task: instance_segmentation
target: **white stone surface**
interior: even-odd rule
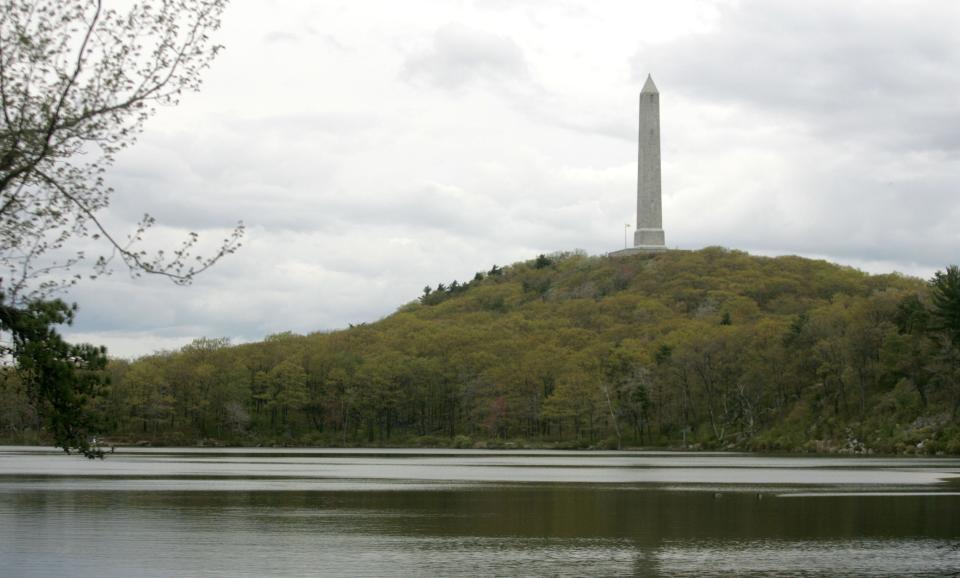
[[[657,228],[659,229],[639,229],[634,234],[634,246],[660,245],[665,245],[665,239],[664,230]]]
[[[637,191],[637,228],[634,235],[634,246],[665,246],[665,238],[662,226],[660,124],[659,105],[659,91],[649,74],[639,96],[638,172]]]
[[[640,254],[655,253],[667,251],[667,247],[663,245],[651,245],[647,246],[635,246],[608,253],[608,257],[623,257]]]

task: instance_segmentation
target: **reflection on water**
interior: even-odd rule
[[[960,553],[956,544],[946,540],[924,539],[890,539],[886,540],[799,541],[791,542],[761,541],[742,543],[717,542],[711,543],[668,544],[657,552],[659,572],[674,576],[702,576],[706,567],[712,575],[752,575],[792,577],[801,576],[940,576],[955,575],[960,567]]]
[[[738,455],[632,453],[315,451],[252,452],[144,451],[110,456],[106,462],[90,462],[46,451],[0,448],[0,576],[261,576],[266,575],[417,576],[547,575],[551,576],[718,575],[796,576],[801,575],[945,575],[960,569],[960,487],[950,479],[960,473],[960,460],[773,458]]]

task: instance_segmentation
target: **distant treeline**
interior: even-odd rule
[[[590,257],[578,252],[551,255],[478,274],[471,280],[440,283],[384,320],[329,333],[272,335],[260,343],[232,346],[226,339],[200,339],[178,351],[110,363],[111,387],[95,404],[104,434],[117,442],[165,444],[320,445],[445,445],[461,447],[624,447],[633,446],[731,448],[773,451],[960,453],[960,271],[950,266],[929,282],[896,274],[869,275],[854,269],[797,257],[763,258],[717,247],[620,258]],[[0,389],[0,434],[9,441],[35,440],[35,416],[15,382]]]

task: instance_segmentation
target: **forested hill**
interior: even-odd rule
[[[113,361],[111,392],[97,403],[108,436],[118,441],[173,444],[388,445],[451,445],[459,447],[615,447],[645,446],[754,449],[772,451],[960,452],[958,349],[940,320],[930,283],[901,275],[869,275],[854,269],[797,257],[764,258],[719,248],[613,258],[570,253],[542,257],[425,289],[422,296],[381,321],[330,333],[272,335],[260,343],[230,346],[223,340],[201,339],[177,352],[158,354],[131,362]]]

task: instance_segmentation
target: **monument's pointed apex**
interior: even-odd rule
[[[649,73],[645,82],[641,91],[641,94],[646,93],[653,93],[658,94],[658,90],[650,74]]]

